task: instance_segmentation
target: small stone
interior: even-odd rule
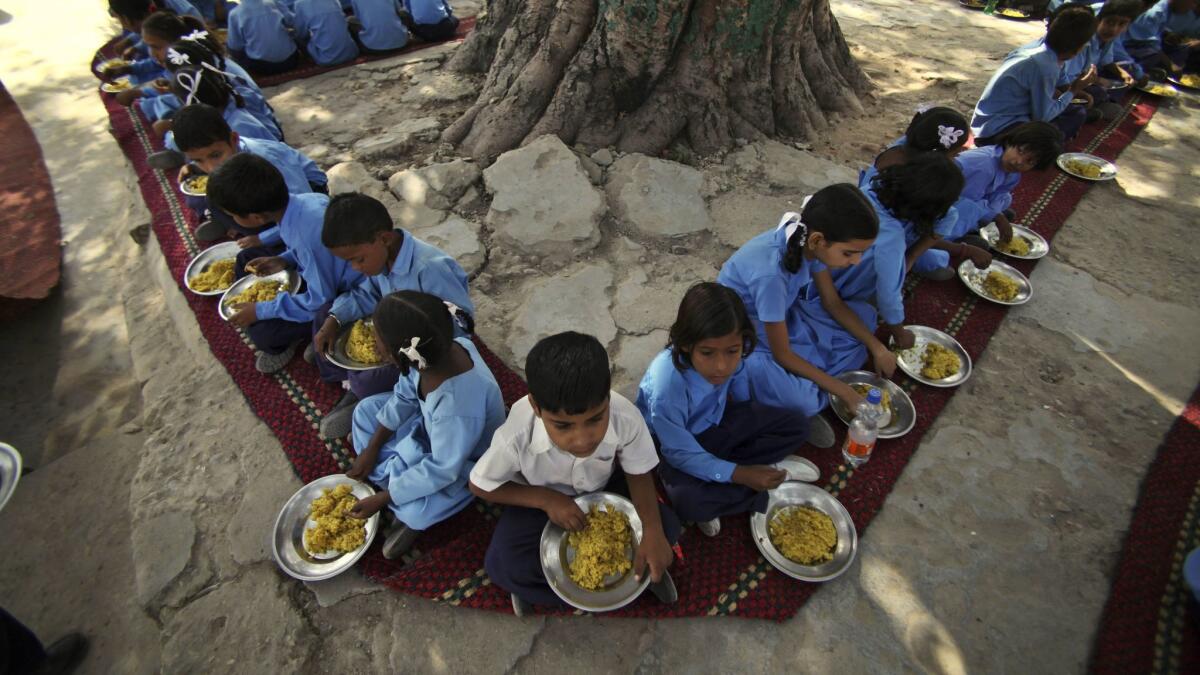
[[[407,119],[386,132],[356,141],[352,147],[356,156],[364,158],[384,158],[397,156],[410,148],[418,141],[432,141],[438,138],[441,126],[436,118],[427,117],[423,118]]]
[[[142,428],[141,424],[136,421],[130,421],[120,426],[120,431],[125,434],[135,434],[141,432]]]
[[[588,175],[593,185],[602,185],[604,181],[604,176],[603,169],[596,163],[586,156],[580,156],[579,159],[581,164]]]
[[[700,192],[703,185],[703,175],[696,169],[680,164],[634,153],[623,156],[610,167],[606,189],[613,214],[648,235],[672,236],[700,231],[710,227],[711,220]]]
[[[196,528],[190,516],[180,511],[165,511],[143,522],[133,530],[133,560],[138,599],[141,604],[148,607],[187,567],[192,557],[192,550],[196,535]]]
[[[349,192],[359,192],[366,193],[377,192],[380,186],[379,182],[363,164],[358,162],[343,162],[332,167],[326,172],[330,196]]]
[[[478,180],[482,172],[474,163],[460,160],[445,163],[433,164],[417,169],[412,169],[396,173],[387,180],[389,188],[399,199],[443,210],[451,208],[468,187]]]
[[[602,167],[606,167],[612,164],[614,160],[613,152],[606,148],[601,148],[592,153],[591,158],[595,163]]]
[[[530,284],[526,298],[513,318],[507,343],[516,361],[522,364],[531,347],[541,338],[564,331],[571,330],[595,336],[604,345],[608,345],[617,334],[616,326],[609,312],[610,300],[606,290],[613,284],[613,271],[607,264],[587,264],[550,279],[540,279]]]
[[[469,276],[477,272],[486,260],[486,250],[480,240],[481,226],[453,214],[442,223],[431,227],[413,229],[413,235],[437,247],[456,260]]]
[[[468,79],[456,73],[449,71],[436,71],[416,74],[411,78],[409,88],[400,98],[401,102],[411,104],[434,103],[448,103],[476,96],[478,92],[477,86]]]

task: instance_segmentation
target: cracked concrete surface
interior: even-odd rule
[[[0,411],[5,437],[31,448],[35,467],[1,517],[0,602],[48,638],[80,626],[96,641],[85,672],[639,672],[1082,672],[1140,479],[1158,442],[1200,377],[1198,286],[1189,229],[1199,210],[1195,98],[1163,110],[1121,158],[1119,180],[1091,189],[1033,275],[1034,301],[1012,311],[963,386],[934,425],[862,541],[859,559],[848,573],[819,591],[794,619],[780,624],[733,619],[621,620],[585,616],[516,618],[443,606],[383,589],[357,574],[307,586],[283,576],[270,560],[267,537],[279,505],[299,486],[280,448],[212,357],[154,242],[139,252],[123,232],[147,219],[129,171],[123,171],[84,67],[108,28],[101,10],[80,0],[67,0],[80,25],[46,52],[29,46],[54,24],[47,10],[25,0],[0,32],[0,44],[12,61],[2,76],[43,142],[68,240],[63,294],[26,324],[0,327],[7,354],[17,354],[5,383],[33,394],[6,398]],[[713,272],[736,245],[775,222],[811,188],[848,177],[903,126],[917,102],[931,100],[968,109],[1005,50],[1032,37],[1038,28],[963,12],[953,2],[834,0],[851,48],[879,87],[863,118],[838,119],[826,135],[799,145],[754,144],[697,165],[711,228],[681,235],[603,215],[584,250],[556,250],[552,261],[505,247],[485,217],[492,199],[481,180],[454,197],[388,189],[389,180],[406,169],[437,175],[454,161],[453,151],[415,135],[387,153],[357,156],[354,143],[417,117],[451,121],[471,80],[434,73],[450,46],[291,83],[268,93],[292,141],[326,168],[342,163],[346,184],[385,197],[397,218],[425,224],[460,219],[454,238],[478,239],[472,285],[483,338],[516,365],[534,336],[552,327],[538,306],[559,306],[573,276],[604,310],[578,318],[608,339],[619,387],[628,391],[661,343],[682,287]],[[587,180],[577,188],[597,192],[622,158],[603,150],[573,153]]]

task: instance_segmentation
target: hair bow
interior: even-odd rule
[[[208,38],[209,34],[206,30],[196,30],[180,38],[184,40],[195,41],[200,40]]]
[[[178,66],[186,65],[190,65],[190,56],[171,47],[167,50],[166,55],[171,64]]]
[[[427,363],[420,353],[417,348],[421,341],[419,337],[413,337],[409,347],[398,349],[398,353],[402,354],[412,362],[418,370],[422,370],[426,367]]]
[[[964,134],[966,130],[940,125],[938,126],[939,141],[943,147],[948,149],[955,145]]]
[[[180,72],[176,74],[176,81],[184,87],[188,91],[184,105],[191,105],[197,102],[198,98],[198,91],[202,78],[203,70],[197,70],[193,73],[187,72]]]

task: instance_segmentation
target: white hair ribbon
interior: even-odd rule
[[[800,213],[786,211],[776,229],[785,228],[785,242],[790,240],[792,236],[797,230],[802,228],[802,233],[797,245],[802,246],[806,243],[808,234],[808,227],[802,222]],[[813,197],[809,194],[802,201],[800,206],[801,212]]]
[[[203,70],[196,70],[194,74],[187,72],[181,72],[176,74],[176,81],[186,88],[188,91],[184,105],[191,105],[197,102],[197,94],[202,78]]]
[[[948,149],[955,145],[964,134],[966,130],[940,125],[938,126],[939,141],[944,148]]]
[[[209,34],[206,30],[196,30],[184,36],[180,39],[194,41],[208,38]]]
[[[924,102],[919,104],[915,110],[916,114],[921,114],[926,112],[934,107],[933,103],[928,102]]]
[[[202,62],[200,66],[212,72],[224,76],[227,80],[240,81],[240,78],[236,74],[225,71],[223,71],[207,62]]]
[[[452,302],[448,301],[443,301],[448,310],[452,317],[456,317],[463,310],[458,306]]]
[[[190,57],[188,54],[178,51],[172,47],[167,50],[166,55],[170,63],[177,66],[190,65]]]
[[[402,354],[412,362],[418,370],[424,370],[427,364],[425,360],[417,349],[421,341],[419,337],[413,337],[409,347],[398,349],[398,353]]]

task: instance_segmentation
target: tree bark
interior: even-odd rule
[[[615,146],[619,151],[657,154],[679,138],[702,156],[728,147],[737,137],[749,140],[781,136],[807,138],[826,127],[829,112],[862,112],[860,97],[869,89],[869,81],[851,56],[827,0],[491,0],[476,28],[448,65],[454,71],[487,73],[481,93],[473,105],[445,131],[442,138],[484,162],[547,133],[557,135],[567,143],[592,147]]]

